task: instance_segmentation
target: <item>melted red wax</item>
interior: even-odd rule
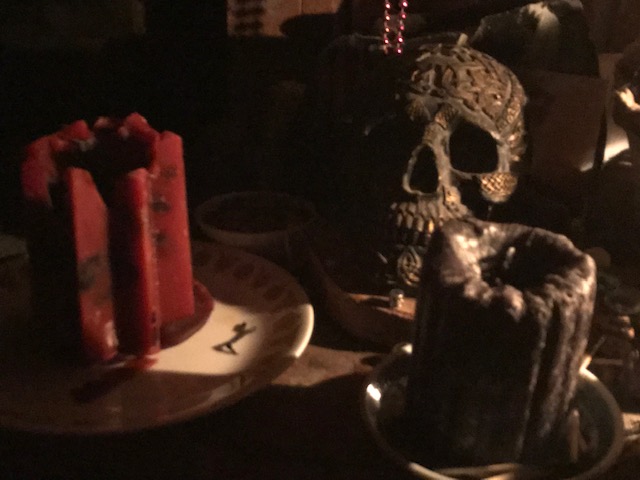
[[[71,390],[72,397],[79,403],[90,403],[108,394],[122,384],[131,379],[137,374],[149,369],[157,362],[157,358],[149,355],[137,358],[130,358],[124,361],[122,365],[102,372],[97,378],[88,381],[78,387]],[[195,305],[195,313],[190,317],[181,321],[175,321],[162,327],[161,336],[162,347],[165,348],[179,344],[188,339],[205,325],[214,307],[214,300],[207,288],[195,279],[193,286]]]
[[[161,347],[166,348],[181,343],[197,332],[207,321],[214,307],[214,300],[206,287],[196,280],[194,280],[193,287],[195,306],[195,312],[191,317],[178,321],[168,323],[161,326]]]

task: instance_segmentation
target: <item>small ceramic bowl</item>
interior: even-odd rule
[[[264,191],[247,191],[224,194],[212,197],[196,207],[194,214],[195,220],[202,232],[211,239],[219,243],[239,248],[266,258],[290,270],[298,267],[303,261],[306,242],[305,235],[317,215],[314,206],[309,202],[282,192]]]

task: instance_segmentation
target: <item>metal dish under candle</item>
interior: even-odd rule
[[[371,373],[365,383],[362,403],[364,420],[379,447],[397,463],[408,470],[418,478],[429,480],[454,480],[462,477],[466,479],[483,478],[508,472],[513,472],[513,479],[523,478],[532,479],[554,478],[568,480],[586,480],[594,478],[611,467],[621,453],[624,443],[624,434],[622,413],[615,399],[602,383],[589,370],[582,370],[576,394],[576,404],[584,423],[584,428],[592,428],[597,434],[597,445],[591,453],[593,459],[589,463],[568,476],[541,469],[539,476],[535,476],[537,467],[506,465],[498,465],[467,468],[451,466],[431,469],[428,465],[421,464],[403,443],[400,435],[389,433],[394,425],[401,421],[404,406],[407,377],[412,349],[410,344],[403,344],[394,348],[392,354]],[[526,475],[519,477],[517,471],[521,467]]]

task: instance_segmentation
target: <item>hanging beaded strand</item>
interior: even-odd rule
[[[383,44],[384,52],[388,54],[392,51],[397,54],[401,54],[403,52],[404,42],[404,35],[406,15],[406,10],[408,7],[408,0],[400,0],[399,5],[399,11],[397,15],[397,20],[392,28],[391,15],[391,8],[392,10],[391,0],[385,0],[385,5],[383,29]]]

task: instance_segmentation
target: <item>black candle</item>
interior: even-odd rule
[[[473,220],[448,222],[434,233],[425,256],[417,307],[412,365],[407,386],[407,414],[420,429],[427,444],[460,462],[485,463],[550,460],[558,446],[561,429],[575,391],[581,363],[587,344],[594,302],[596,281],[594,260],[575,247],[568,238],[544,230],[513,224],[497,224]]]

